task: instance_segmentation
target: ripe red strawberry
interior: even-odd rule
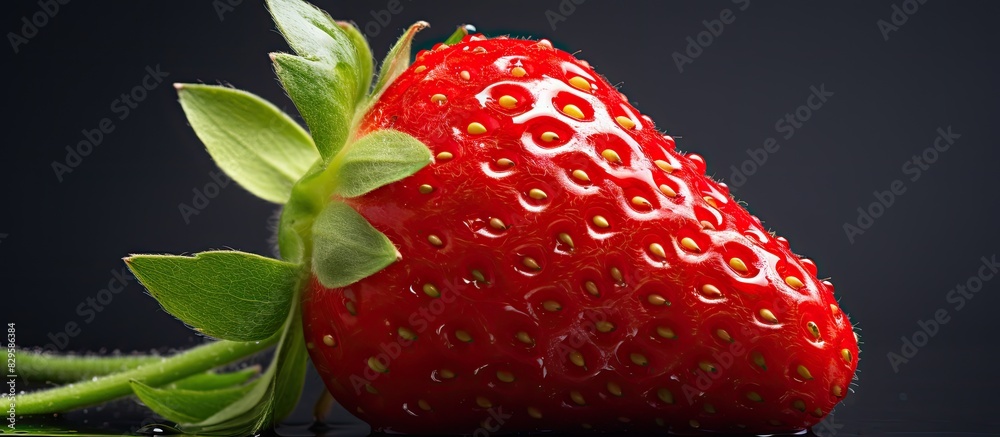
[[[857,365],[858,344],[849,321],[836,304],[831,283],[817,279],[815,264],[792,253],[787,241],[770,233],[731,197],[725,185],[706,177],[703,158],[676,151],[674,139],[664,135],[588,64],[543,42],[472,36],[453,46],[418,53],[415,64],[392,82],[363,118],[356,136],[390,128],[413,135],[431,149],[436,161],[410,177],[355,198],[343,199],[397,246],[402,260],[344,289],[325,289],[316,279],[304,298],[304,325],[311,356],[335,399],[379,430],[402,432],[472,432],[479,427],[509,431],[552,429],[715,431],[767,433],[802,429],[817,423],[846,395]]]

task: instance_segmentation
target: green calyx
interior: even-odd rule
[[[419,22],[408,28],[383,62],[373,85],[374,62],[366,39],[353,24],[335,21],[325,12],[301,0],[265,0],[269,12],[294,53],[271,53],[276,75],[307,126],[308,132],[274,105],[253,94],[227,87],[201,84],[176,84],[181,104],[191,126],[219,167],[248,191],[265,200],[283,205],[278,237],[281,260],[233,250],[200,252],[192,256],[134,255],[124,259],[130,269],[165,310],[195,330],[219,340],[170,357],[143,356],[78,359],[29,355],[27,377],[59,376],[58,380],[82,383],[26,394],[19,401],[19,414],[51,413],[93,405],[131,394],[186,433],[238,435],[254,433],[288,414],[297,403],[304,380],[307,356],[302,332],[300,297],[314,275],[327,288],[343,287],[375,273],[403,257],[391,241],[350,206],[348,200],[412,175],[434,160],[428,148],[409,134],[389,129],[358,134],[359,121],[392,81],[409,67],[412,38],[428,24]],[[277,347],[266,371],[215,373],[212,369],[272,347]]]

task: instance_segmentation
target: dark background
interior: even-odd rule
[[[389,7],[388,0],[365,2],[317,1],[335,17],[368,25],[371,44],[379,59],[405,26],[421,18],[434,26],[417,37],[423,48],[443,39],[460,23],[474,23],[482,33],[541,36],[589,61],[662,129],[680,138],[679,148],[705,155],[710,175],[726,180],[754,214],[791,241],[793,250],[816,260],[822,277],[831,277],[842,305],[861,332],[862,352],[856,390],[817,433],[827,435],[931,434],[1000,435],[996,334],[999,281],[988,281],[960,311],[947,298],[949,290],[975,276],[983,258],[999,253],[996,127],[1000,109],[997,18],[1000,3],[926,1],[885,39],[877,21],[892,22],[893,6],[912,8],[917,1],[793,2],[730,2],[587,2],[555,1],[485,2],[403,1],[384,27],[371,14]],[[0,163],[3,196],[0,217],[0,322],[16,322],[21,347],[44,345],[70,321],[79,324],[79,333],[65,344],[64,351],[136,350],[188,347],[203,340],[165,313],[134,281],[88,323],[76,307],[99,293],[122,267],[121,257],[130,253],[187,253],[225,247],[270,255],[270,224],[276,209],[231,183],[187,224],[177,208],[208,183],[216,168],[186,122],[170,82],[231,83],[295,112],[274,78],[267,52],[288,50],[260,1],[245,0],[231,7],[222,1],[68,2],[24,45],[2,47],[6,133]],[[106,116],[116,126],[74,170],[59,181],[50,163],[66,161],[66,146],[76,144]],[[843,228],[898,178],[906,188],[869,228],[850,243]],[[680,73],[671,54],[680,52],[726,8],[736,17]],[[950,317],[909,360],[894,369],[887,358],[941,309]],[[142,82],[147,65],[170,74],[121,121],[111,103]],[[786,140],[775,122],[805,103],[812,85],[834,93]],[[912,182],[903,164],[935,143],[938,127],[962,135]],[[770,136],[781,145],[740,187],[734,182],[731,166],[740,166]],[[23,19],[43,9],[34,0],[7,3],[0,30],[21,34]]]

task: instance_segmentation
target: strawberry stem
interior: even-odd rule
[[[132,369],[84,382],[31,393],[19,397],[16,408],[16,414],[21,415],[43,414],[61,412],[99,404],[133,394],[129,381],[134,380],[155,387],[194,375],[257,353],[275,344],[281,335],[276,335],[269,339],[257,342],[243,342],[221,341],[212,342],[154,362],[141,365]]]
[[[161,361],[167,357],[147,355],[114,356],[110,357],[60,355],[22,351],[17,353],[16,359],[18,374],[28,380],[45,381],[56,383],[66,383],[80,381],[133,369],[142,365]]]

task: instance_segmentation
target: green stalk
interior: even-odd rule
[[[64,383],[80,381],[133,369],[142,365],[161,361],[167,358],[162,356],[141,355],[105,357],[99,356],[82,356],[60,355],[20,351],[16,354],[16,362],[18,375],[33,381],[47,381],[55,383]]]
[[[129,381],[135,380],[154,387],[194,375],[248,356],[263,350],[277,342],[280,335],[276,335],[269,339],[258,342],[242,342],[218,341],[206,344],[156,362],[142,365],[133,369],[89,381],[31,393],[18,397],[16,403],[16,414],[26,415],[62,412],[102,403],[133,394]]]

